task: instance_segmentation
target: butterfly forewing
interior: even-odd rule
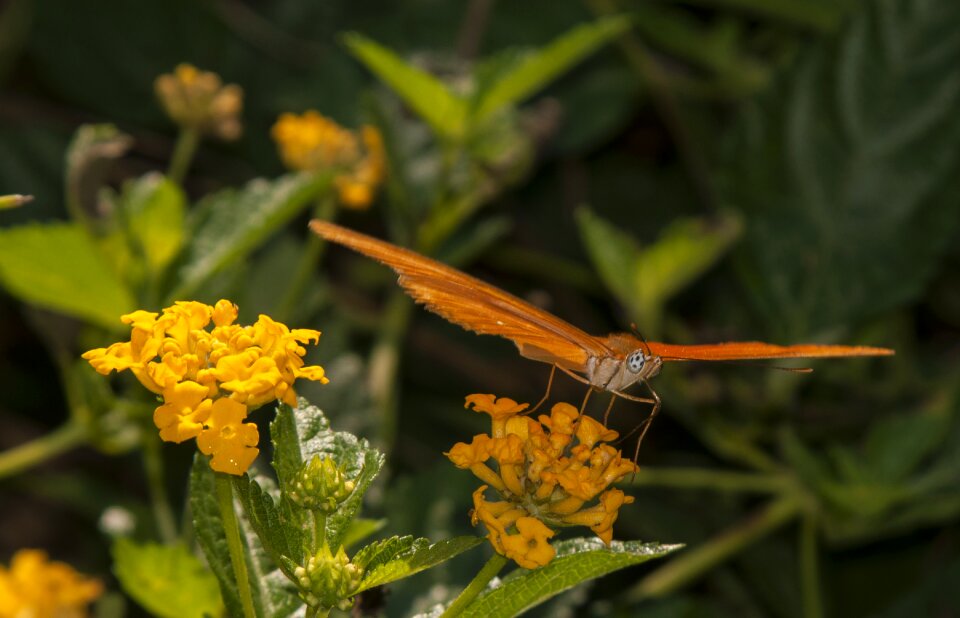
[[[417,302],[448,320],[474,332],[502,336],[514,342],[523,356],[561,366],[574,371],[585,372],[588,358],[608,356],[612,354],[601,341],[564,321],[504,291],[436,261],[399,247],[327,222],[313,221],[310,228],[325,239],[347,246],[387,265],[399,274],[398,282]]]

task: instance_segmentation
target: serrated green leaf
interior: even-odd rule
[[[907,303],[924,290],[956,228],[960,214],[952,187],[960,162],[960,56],[960,4],[949,1],[918,3],[907,0],[865,2],[865,9],[852,16],[839,38],[809,47],[781,85],[748,109],[726,157],[735,164],[723,179],[722,199],[750,215],[739,263],[743,280],[769,327],[779,338],[793,339],[869,317]]]
[[[583,243],[593,263],[605,285],[621,302],[628,305],[633,302],[634,286],[632,275],[633,269],[640,256],[640,248],[633,237],[596,215],[589,209],[584,207],[577,210],[576,217]]]
[[[126,592],[153,615],[165,618],[202,618],[206,615],[218,617],[223,615],[224,610],[216,577],[183,545],[168,546],[151,543],[139,544],[125,538],[120,538],[114,543],[113,550],[114,572]]]
[[[355,482],[355,488],[352,494],[339,506],[338,510],[327,518],[326,533],[328,545],[335,548],[341,544],[351,522],[361,507],[364,494],[383,465],[384,456],[370,446],[368,442],[349,433],[330,431],[329,423],[320,409],[301,398],[296,409],[283,405],[278,406],[277,416],[271,424],[271,435],[274,445],[273,463],[282,487],[292,479],[302,464],[317,455],[330,457],[344,469],[345,476]]]
[[[265,487],[269,479],[261,475],[253,478],[249,474],[233,479],[237,499],[243,506],[246,518],[259,537],[265,551],[274,563],[290,578],[295,576],[284,557],[297,564],[302,564],[306,561],[302,551],[303,545],[303,529],[281,514],[281,510]]]
[[[203,550],[209,565],[220,585],[221,594],[231,616],[242,616],[243,612],[240,600],[218,503],[214,472],[210,469],[208,459],[199,453],[195,456],[190,478],[190,504],[197,540]],[[303,605],[297,595],[294,585],[273,562],[261,544],[260,539],[240,504],[235,502],[244,550],[249,582],[257,615],[281,618],[294,615]]]
[[[389,544],[381,551],[373,551],[365,558],[370,566],[364,576],[359,591],[365,590],[407,577],[446,561],[465,551],[483,543],[483,538],[468,536],[461,536],[428,545],[427,539],[419,539],[411,544],[409,549],[387,560],[388,550],[396,548]]]
[[[365,570],[373,569],[395,558],[400,554],[412,550],[415,546],[422,547],[429,545],[429,540],[422,538],[416,539],[411,535],[405,536],[395,536],[376,541],[366,546],[354,555],[351,562]]]
[[[86,233],[77,224],[34,224],[0,230],[0,282],[12,293],[26,302],[82,319],[115,330],[120,324],[119,317],[134,310],[134,299],[105,261]]]
[[[386,519],[357,518],[350,522],[342,541],[343,546],[348,549],[352,546],[384,528],[387,523]]]
[[[442,138],[456,140],[462,138],[467,128],[467,103],[454,93],[439,79],[405,61],[389,49],[357,33],[348,33],[342,38],[350,52],[387,85]]]
[[[287,223],[315,198],[330,187],[331,179],[330,175],[302,174],[290,174],[274,180],[255,179],[239,190],[227,189],[207,197],[197,208],[205,215],[195,231],[179,273],[179,286],[167,297],[170,302],[191,297],[212,275],[241,260],[255,249],[270,235]]]
[[[516,57],[510,69],[501,68],[497,69],[496,81],[488,88],[480,91],[476,107],[470,119],[472,123],[481,124],[506,107],[517,104],[537,92],[608,42],[627,31],[631,25],[631,18],[624,16],[605,17],[593,23],[579,25],[542,48]]]
[[[125,184],[122,200],[130,231],[138,243],[150,272],[159,273],[178,253],[184,240],[186,203],[186,198],[180,186],[159,174],[148,174]]]
[[[578,584],[620,569],[664,556],[682,547],[681,545],[664,545],[656,543],[626,542],[614,541],[609,548],[599,540],[583,538],[556,543],[557,557],[546,566],[535,570],[518,569],[505,577],[500,585],[483,593],[465,609],[461,616],[490,618],[515,616]]]

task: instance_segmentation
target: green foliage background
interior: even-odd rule
[[[184,245],[172,294],[211,301],[227,293],[247,319],[284,307],[288,324],[325,331],[310,360],[324,364],[332,383],[301,392],[326,412],[335,428],[365,436],[388,453],[365,516],[388,519],[386,533],[438,539],[469,533],[470,478],[449,465],[440,453],[485,428],[462,409],[462,396],[481,391],[533,402],[542,394],[548,369],[518,357],[509,342],[474,336],[397,300],[391,274],[339,249],[327,251],[311,279],[310,294],[291,309],[279,301],[306,242],[304,203],[328,178],[285,177],[268,131],[279,113],[315,108],[349,127],[372,121],[385,129],[392,152],[390,184],[370,211],[340,213],[341,223],[410,245],[425,178],[443,163],[440,144],[463,139],[474,158],[504,178],[491,194],[443,205],[459,219],[436,218],[420,240],[437,256],[533,301],[597,335],[637,324],[648,338],[683,343],[741,340],[875,344],[897,348],[896,358],[817,362],[811,376],[740,366],[670,366],[656,381],[665,408],[640,452],[634,504],[623,509],[615,537],[687,545],[677,556],[633,567],[563,594],[535,611],[544,615],[745,616],[913,616],[960,613],[960,392],[960,192],[960,6],[951,0],[591,0],[324,2],[10,0],[0,10],[0,193],[33,194],[35,203],[0,214],[0,226],[25,230],[0,242],[0,448],[13,447],[62,424],[70,398],[110,399],[87,383],[58,384],[57,371],[90,346],[70,315],[110,329],[115,314],[151,300],[112,295],[113,280],[45,280],[58,251],[71,254],[81,272],[98,273],[87,238],[58,227],[56,249],[38,242],[30,227],[67,218],[67,147],[80,124],[112,122],[133,139],[129,153],[95,175],[139,212],[142,236],[201,197],[208,237],[155,239],[151,263],[164,264]],[[106,418],[92,444],[18,477],[0,479],[0,560],[22,545],[48,547],[55,556],[110,578],[110,547],[96,527],[104,504],[123,505],[150,527],[140,459],[128,451],[131,439]],[[429,93],[413,79],[377,80],[377,55],[362,43],[371,40],[449,84],[496,79],[531,49],[606,14],[627,14],[631,30],[540,90],[507,83],[469,110],[438,113],[439,92],[419,107],[408,100]],[[164,170],[176,134],[153,100],[152,79],[184,60],[245,88],[244,135],[236,144],[204,143],[183,189],[147,172]],[[477,550],[389,590],[388,616],[428,608],[436,586],[462,586],[483,562]],[[191,449],[166,448],[169,486],[182,507]],[[635,428],[644,409],[620,403],[612,421],[624,434]],[[385,351],[397,354],[397,379],[378,382]],[[560,380],[554,395],[572,402],[583,396],[579,385]],[[498,99],[520,92],[524,104],[497,116]],[[510,158],[518,125],[533,155]],[[682,562],[702,547],[716,548],[722,559]],[[96,204],[96,191],[80,187],[81,209]],[[85,135],[99,145],[117,136]]]

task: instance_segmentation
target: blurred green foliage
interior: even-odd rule
[[[112,392],[71,360],[118,328],[118,314],[183,298],[234,298],[245,315],[284,310],[295,324],[325,331],[315,359],[327,368],[331,385],[301,392],[325,410],[337,428],[367,436],[388,452],[389,467],[367,495],[367,514],[389,521],[378,534],[441,538],[469,533],[470,481],[443,462],[441,452],[480,429],[459,407],[464,394],[483,391],[535,402],[544,389],[547,368],[521,359],[507,342],[477,337],[413,309],[382,268],[331,250],[294,304],[286,302],[306,247],[305,213],[330,186],[327,175],[283,174],[268,131],[279,113],[315,108],[348,127],[370,122],[385,134],[389,182],[374,209],[339,213],[343,223],[412,246],[520,294],[597,335],[637,325],[646,336],[680,343],[749,340],[867,343],[897,348],[895,359],[818,362],[811,376],[746,367],[669,367],[655,383],[666,403],[640,454],[634,505],[622,510],[616,537],[685,544],[673,556],[583,585],[534,610],[542,614],[688,616],[952,615],[960,609],[960,480],[958,234],[960,146],[960,6],[949,0],[671,0],[334,2],[217,0],[160,2],[10,0],[0,10],[0,194],[33,194],[35,202],[0,213],[2,444],[8,449],[75,419],[43,439],[51,450],[94,444],[1,484],[0,559],[28,540],[93,571],[109,572],[108,542],[97,543],[95,495],[146,511],[147,496],[133,449],[149,422],[150,403]],[[245,88],[244,137],[235,144],[203,143],[183,187],[161,175],[174,144],[174,133],[153,100],[152,79],[184,60]],[[472,552],[392,587],[384,608],[389,616],[427,610],[440,590],[460,588],[483,562]],[[183,507],[188,451],[164,450],[174,512]],[[635,428],[644,409],[617,403],[612,420],[624,434]],[[578,401],[579,386],[560,381],[554,396]],[[6,472],[35,461],[23,450]],[[116,577],[143,576],[127,561]],[[360,606],[377,612],[381,601],[365,595]]]

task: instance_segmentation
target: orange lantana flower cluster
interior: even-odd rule
[[[88,615],[87,605],[102,594],[103,586],[99,581],[86,577],[67,564],[50,560],[44,551],[32,549],[22,549],[14,555],[8,568],[0,566],[0,617],[18,618],[22,617],[39,618],[83,618]]]
[[[327,383],[321,366],[304,366],[305,343],[318,341],[321,332],[309,329],[291,329],[263,314],[250,327],[234,324],[238,314],[237,306],[226,300],[221,300],[214,306],[192,301],[177,302],[159,314],[141,310],[122,316],[121,320],[132,327],[131,340],[92,350],[82,355],[102,375],[129,369],[144,386],[161,397],[163,402],[154,412],[154,421],[163,440],[178,443],[195,437],[201,452],[212,456],[211,467],[216,471],[242,475],[257,456],[259,435],[255,424],[243,422],[251,410],[275,399],[296,406],[296,394],[292,385],[298,377]]]
[[[372,203],[377,187],[384,181],[386,169],[386,156],[381,134],[374,126],[364,125],[358,134],[345,128],[314,110],[309,110],[301,115],[283,113],[272,128],[272,137],[277,144],[284,164],[290,169],[304,171],[320,171],[331,170],[337,173],[334,180],[340,202],[346,207],[358,209],[366,208]]]
[[[605,443],[616,439],[618,434],[588,416],[581,416],[576,408],[566,403],[554,404],[549,416],[541,414],[537,420],[519,414],[528,407],[507,398],[496,399],[494,395],[475,394],[466,397],[466,406],[492,417],[492,433],[476,435],[470,444],[458,443],[446,454],[457,467],[471,470],[485,484],[474,492],[473,524],[483,523],[488,532],[487,537],[496,551],[525,568],[542,567],[553,559],[555,552],[549,541],[557,527],[580,525],[587,526],[608,545],[612,539],[612,528],[621,506],[633,502],[633,498],[608,487],[636,470],[634,462],[624,459],[620,451]],[[488,501],[484,494],[489,487],[497,491],[502,501]],[[487,464],[491,459],[496,463],[496,471]],[[586,506],[596,499],[596,505]]]

